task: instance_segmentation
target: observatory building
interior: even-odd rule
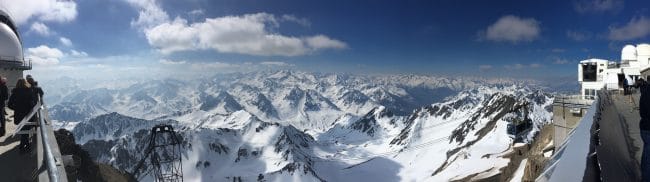
[[[17,26],[6,12],[0,10],[0,75],[7,78],[7,85],[10,89],[14,87],[17,79],[23,77],[23,70],[31,70],[31,60],[25,60],[22,47],[22,42],[18,31]]]
[[[642,160],[643,142],[639,133],[640,112],[639,108],[640,94],[635,88],[621,93],[626,82],[631,87],[640,79],[650,80],[650,44],[643,43],[635,45],[626,45],[621,49],[620,61],[611,61],[603,59],[588,59],[580,61],[578,65],[578,79],[580,86],[580,95],[566,95],[560,94],[554,97],[553,106],[553,149],[548,149],[554,153],[543,172],[535,181],[641,181],[642,173],[638,162]]]
[[[608,90],[618,90],[623,88],[623,84],[627,79],[628,85],[633,85],[635,81],[641,78],[648,81],[650,74],[650,44],[643,43],[635,46],[633,45],[628,45],[624,46],[621,52],[621,62],[603,60],[605,59],[589,59],[581,61],[578,65],[578,78],[581,88],[581,95],[583,99],[592,100],[595,98],[597,90],[604,88]]]

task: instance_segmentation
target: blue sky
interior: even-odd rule
[[[590,56],[618,61],[622,45],[647,42],[650,34],[649,1],[639,0],[483,1],[442,0],[438,1],[293,1],[225,0],[83,0],[77,1],[31,0],[16,1],[0,0],[0,7],[9,12],[19,24],[26,55],[35,62],[34,73],[52,77],[63,72],[77,72],[76,76],[116,74],[150,73],[154,76],[201,73],[206,75],[219,72],[246,71],[261,69],[289,69],[330,72],[377,73],[402,73],[540,78],[575,75],[577,62]]]

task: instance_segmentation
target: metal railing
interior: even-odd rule
[[[41,101],[40,96],[36,105],[32,109],[28,115],[24,117],[16,128],[12,137],[18,134],[34,134],[33,130],[28,130],[22,131],[23,127],[28,126],[33,126],[40,127],[40,137],[41,143],[43,147],[43,152],[45,156],[44,160],[45,160],[48,176],[48,181],[57,182],[61,181],[66,182],[67,178],[64,170],[60,170],[58,166],[62,165],[60,154],[55,155],[55,150],[52,148],[56,147],[57,148],[56,152],[59,152],[57,143],[55,138],[50,138],[50,133],[53,137],[53,131],[51,131],[51,127],[45,127],[48,126],[47,117],[47,110],[45,106]],[[35,115],[39,122],[30,122]]]
[[[49,178],[50,180],[54,182],[58,182],[59,180],[59,172],[57,167],[56,166],[56,160],[54,159],[54,155],[52,151],[52,146],[50,146],[50,142],[48,141],[51,141],[48,134],[46,133],[47,127],[41,127],[41,133],[42,141],[44,148]],[[43,116],[42,117],[42,112],[38,112],[38,114],[39,122],[40,126],[45,126],[45,120]],[[39,111],[42,111],[43,105],[39,106]]]
[[[32,66],[32,60],[28,58],[21,58],[13,56],[10,56],[0,55],[0,62],[3,67],[16,68],[26,70],[31,70]]]
[[[577,127],[572,129],[569,133],[567,138],[563,143],[558,145],[553,155],[548,162],[542,173],[534,180],[540,182],[553,181],[582,181],[583,174],[581,175],[587,167],[586,161],[589,154],[589,147],[591,134],[590,130],[594,119],[594,117],[597,112],[600,101],[597,98],[591,105],[588,110],[579,123]]]

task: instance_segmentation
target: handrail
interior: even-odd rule
[[[547,163],[543,172],[534,180],[539,182],[554,181],[568,181],[565,179],[575,179],[583,177],[583,176],[572,174],[567,174],[566,168],[576,168],[575,170],[582,172],[579,168],[586,168],[586,162],[589,151],[589,146],[583,146],[585,145],[589,145],[589,141],[591,136],[590,130],[596,113],[601,102],[600,99],[596,99],[587,112],[580,121],[578,125],[568,133],[567,138],[563,143],[558,145],[553,155]],[[567,180],[570,181],[581,181],[579,180]],[[558,167],[563,169],[556,170]]]
[[[39,100],[36,104],[32,109],[29,114],[22,119],[19,123],[12,135],[12,137],[13,137],[22,130],[23,127],[28,124],[32,117],[39,111],[42,104],[41,105],[40,98]]]
[[[50,142],[49,137],[46,132],[47,127],[41,127],[41,132],[42,142],[44,147],[44,151],[48,170],[49,180],[53,182],[58,182],[59,180],[58,168],[56,167],[55,160],[53,155],[52,148],[50,145],[49,140]],[[44,106],[45,105],[41,105],[41,107],[39,107],[38,117],[40,126],[45,126],[45,120],[41,112]]]
[[[45,162],[46,162],[49,179],[49,181],[57,182],[61,179],[59,174],[60,171],[58,170],[52,147],[50,143],[50,138],[47,132],[46,122],[44,117],[47,113],[44,114],[43,111],[46,110],[45,105],[41,101],[40,96],[38,96],[38,101],[27,116],[23,118],[19,124],[16,128],[12,136],[13,137],[19,133],[24,126],[30,124],[34,124],[30,121],[34,116],[38,116],[38,124],[35,126],[41,126],[40,128],[41,142],[43,146],[43,150],[45,155]],[[64,182],[67,179],[62,179]]]

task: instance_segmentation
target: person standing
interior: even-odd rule
[[[624,78],[623,84],[623,88],[624,90],[623,95],[627,95],[629,91],[629,83],[627,78]]]
[[[650,87],[647,82],[642,79],[640,79],[636,85],[635,83],[635,87],[639,88],[640,93],[639,106],[639,113],[641,118],[639,126],[642,140],[644,144],[642,153],[641,168],[643,182],[644,181],[650,182]]]
[[[42,99],[39,101],[42,101],[44,92],[43,91],[38,85],[38,84],[31,75],[27,75],[26,78],[27,81],[31,86],[32,89],[35,95],[36,94],[37,94],[38,98]]]
[[[37,100],[33,91],[30,87],[30,85],[24,78],[19,78],[14,89],[12,89],[11,94],[9,98],[8,107],[14,111],[14,124],[18,125],[31,111],[36,104]],[[21,153],[25,153],[25,152],[30,150],[29,136],[26,133],[21,136],[20,144],[19,148]],[[29,130],[32,126],[24,126],[21,130]]]
[[[5,105],[5,103],[8,98],[8,89],[6,85],[6,78],[0,76],[0,125],[1,123],[0,130],[0,136],[4,136],[6,132]]]

